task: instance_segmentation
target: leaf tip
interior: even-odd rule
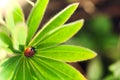
[[[80,27],[80,30],[83,26],[85,21],[84,19],[80,19],[79,21],[78,19],[78,23]]]
[[[82,22],[82,27],[85,21],[84,19],[80,19],[81,20],[79,20],[81,24]]]
[[[89,58],[85,60],[87,60],[92,59],[96,57],[97,55],[97,53],[92,50],[88,49],[89,52],[90,50],[89,57]]]
[[[75,2],[77,3],[73,3],[74,5],[79,6],[79,2]]]
[[[80,19],[80,20],[83,24],[85,21],[84,19]]]
[[[94,57],[98,56],[97,55],[97,53],[93,53],[95,54]]]
[[[71,6],[75,6],[77,8],[79,6],[79,2],[77,2],[70,5]]]
[[[94,59],[97,55],[97,53],[95,52],[93,52],[93,57]]]

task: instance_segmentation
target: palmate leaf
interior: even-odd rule
[[[86,48],[76,46],[68,45],[60,45],[60,46],[44,49],[37,49],[37,53],[36,54],[37,56],[41,56],[49,58],[56,60],[67,62],[74,62],[81,61],[93,58],[96,56],[96,53]]]
[[[57,46],[60,44],[64,42],[73,36],[82,27],[84,20],[80,20],[67,24],[64,25],[65,21],[66,22],[76,9],[78,5],[78,3],[76,3],[72,4],[64,9],[50,20],[49,22],[45,24],[41,30],[33,37],[37,29],[38,28],[44,14],[49,0],[37,0],[37,1],[31,12],[27,21],[27,26],[24,23],[24,16],[23,16],[21,8],[17,6],[11,10],[9,10],[6,16],[6,20],[7,28],[9,29],[10,37],[12,40],[7,37],[9,37],[6,33],[4,34],[0,34],[0,39],[3,44],[9,48],[13,45],[14,50],[13,49],[13,53],[21,53],[19,54],[10,54],[12,55],[5,57],[8,58],[8,59],[1,63],[0,66],[0,80],[86,80],[84,76],[78,71],[64,62],[73,62],[80,61],[92,58],[96,56],[96,54],[90,50],[80,47],[71,46],[63,45]],[[31,52],[33,55],[28,57],[26,54],[30,54]],[[28,31],[27,33],[27,28],[28,26]],[[22,50],[21,47],[20,47],[22,44]],[[4,39],[6,38],[7,40]],[[13,40],[13,44],[12,43]]]
[[[39,24],[40,24],[45,12],[47,5],[49,1],[50,0],[35,0],[37,1],[35,5],[31,11],[27,21],[28,29],[29,32],[28,33],[27,41],[26,44],[28,44],[31,39],[39,26]]]
[[[59,27],[65,23],[70,17],[76,9],[78,5],[78,3],[73,3],[75,4],[72,4],[67,7],[54,16],[49,22],[44,25],[42,29],[38,32],[29,44],[28,46],[30,46],[35,45],[41,41],[41,39],[45,38],[43,37],[50,34],[49,33],[50,31],[55,29],[55,28]]]

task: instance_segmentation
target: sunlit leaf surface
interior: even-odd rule
[[[69,39],[73,36],[80,30],[84,23],[84,19],[79,20],[66,24],[64,24],[70,17],[76,9],[79,3],[75,3],[70,5],[61,11],[57,14],[44,25],[41,30],[39,30],[35,35],[35,33],[39,26],[44,15],[49,0],[37,0],[35,6],[33,7],[27,20],[27,22],[24,21],[24,16],[22,10],[19,5],[14,6],[13,10],[9,10],[6,16],[5,17],[6,22],[6,26],[4,30],[0,30],[0,50],[4,50],[7,52],[4,58],[0,59],[0,80],[86,80],[86,79],[80,72],[64,62],[73,62],[87,60],[95,57],[96,53],[86,48],[76,46],[68,45],[60,45]],[[11,53],[13,54],[8,54]]]

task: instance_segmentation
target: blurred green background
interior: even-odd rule
[[[97,52],[98,54],[98,56],[94,59],[82,62],[76,63],[72,63],[73,67],[74,66],[84,74],[88,79],[89,80],[120,80],[120,35],[119,37],[120,31],[120,0],[50,0],[44,19],[41,24],[40,27],[45,23],[53,16],[69,4],[76,2],[78,2],[80,3],[78,8],[74,14],[72,15],[70,19],[67,23],[77,20],[82,18],[85,19],[85,23],[82,29],[72,38],[67,42],[64,44],[72,44],[89,48]],[[29,4],[27,4],[23,6],[25,15],[26,19],[28,15],[32,6]],[[35,0],[31,0],[34,2],[35,2]]]

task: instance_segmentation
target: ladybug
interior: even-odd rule
[[[24,55],[27,57],[32,57],[35,53],[36,52],[34,47],[28,47],[30,48],[26,48],[24,52]]]

